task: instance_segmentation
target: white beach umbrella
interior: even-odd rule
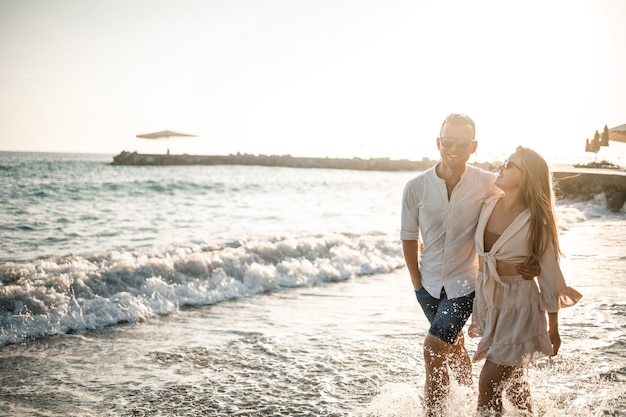
[[[163,131],[152,133],[136,135],[137,138],[146,139],[167,139],[167,153],[169,156],[169,137],[197,137],[196,135],[181,133],[167,130]]]

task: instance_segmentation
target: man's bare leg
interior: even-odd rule
[[[424,359],[426,375],[425,390],[425,405],[427,410],[426,417],[442,417],[446,415],[444,408],[449,389],[449,377],[446,363],[450,350],[453,345],[447,343],[428,333],[427,334],[424,343]]]
[[[461,385],[468,386],[472,386],[472,365],[470,357],[464,345],[464,337],[463,332],[460,332],[455,343],[451,347],[447,359],[448,363],[457,383]]]

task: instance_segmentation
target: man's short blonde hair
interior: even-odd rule
[[[464,114],[459,114],[453,113],[446,117],[446,118],[442,124],[440,131],[440,137],[444,128],[444,127],[454,125],[470,125],[474,133],[474,137],[471,139],[475,139],[476,132],[475,125],[474,121],[468,116]]]

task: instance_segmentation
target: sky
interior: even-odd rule
[[[435,142],[443,119],[450,113],[466,113],[476,121],[478,146],[474,161],[492,161],[510,155],[518,145],[532,147],[552,163],[571,163],[605,159],[626,166],[626,144],[612,142],[595,155],[584,151],[586,138],[592,139],[595,131],[626,124],[626,0],[527,0],[521,1],[403,0],[0,0],[0,150],[96,153],[118,154],[121,150],[156,153],[205,154],[272,154],[315,157],[418,159],[439,157]],[[136,139],[136,135],[164,130],[178,131],[198,136],[158,141]]]

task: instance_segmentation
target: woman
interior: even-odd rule
[[[576,290],[567,287],[559,266],[560,253],[555,215],[551,174],[545,160],[529,148],[518,147],[513,155],[500,166],[495,184],[504,191],[504,196],[495,196],[485,201],[480,215],[475,241],[480,263],[480,272],[477,284],[470,336],[481,336],[473,362],[486,359],[479,381],[478,415],[502,415],[502,394],[505,389],[518,409],[531,414],[530,395],[526,383],[522,381],[523,367],[536,358],[556,355],[561,344],[558,328],[558,309],[575,304],[582,297]],[[541,270],[537,280],[526,280],[516,272],[516,264],[539,263]]]

